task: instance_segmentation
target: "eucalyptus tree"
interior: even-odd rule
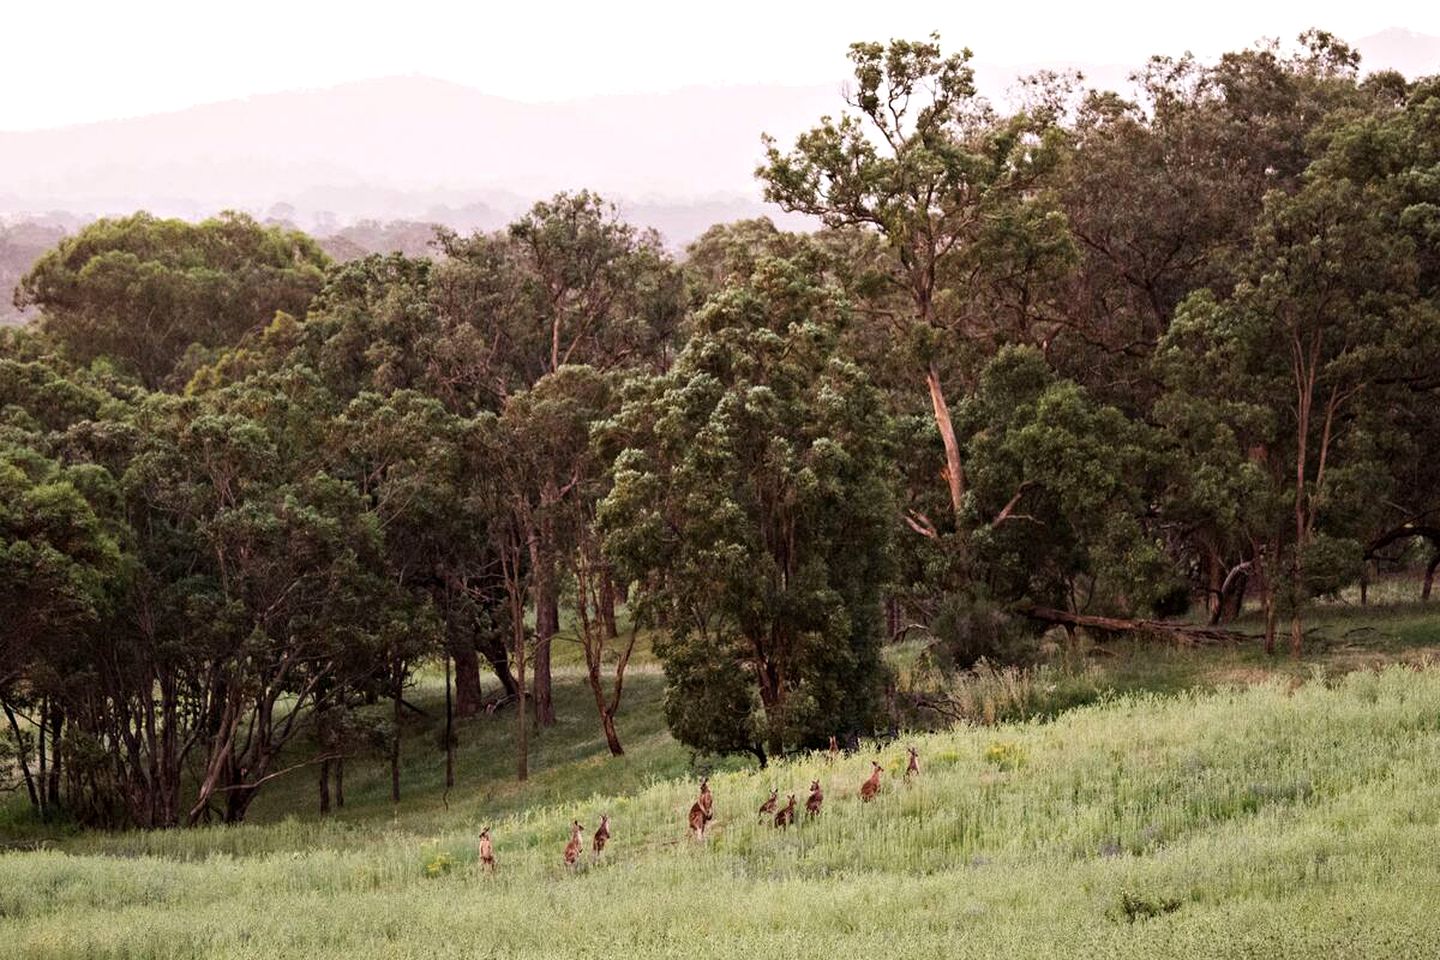
[[[443,322],[453,333],[444,347],[446,359],[466,358],[452,367],[467,389],[489,398],[489,408],[500,412],[525,391],[567,366],[587,366],[602,372],[624,369],[659,369],[668,362],[681,315],[681,278],[653,231],[641,232],[620,219],[614,207],[589,192],[580,192],[539,202],[502,235],[441,236],[444,257],[435,274],[435,301]],[[558,452],[554,471],[522,474],[540,485],[534,489],[512,489],[510,499],[528,527],[520,534],[528,559],[525,573],[535,612],[534,691],[536,714],[544,726],[555,722],[550,669],[550,642],[558,630],[561,552],[556,541],[554,516],[565,511],[577,465],[570,461],[585,456],[583,445]],[[614,584],[603,583],[607,598],[614,593]]]
[[[716,294],[693,318],[693,334],[669,374],[631,384],[619,416],[598,429],[619,448],[612,488],[598,509],[606,553],[637,586],[640,604],[662,616],[669,632],[656,646],[667,673],[666,716],[676,737],[699,750],[753,753],[762,759],[842,730],[866,729],[873,719],[883,670],[880,660],[880,599],[894,510],[887,445],[890,427],[881,394],[837,348],[849,309],[841,295],[792,262],[762,257],[749,276]]]
[[[1310,596],[1358,578],[1363,548],[1350,521],[1373,485],[1363,481],[1386,473],[1372,439],[1382,423],[1405,415],[1396,388],[1434,392],[1433,362],[1440,339],[1440,309],[1425,282],[1425,245],[1397,214],[1394,192],[1412,178],[1344,164],[1332,153],[1313,165],[1294,194],[1271,193],[1238,270],[1240,279],[1232,296],[1221,300],[1206,293],[1193,295],[1182,306],[1161,350],[1174,388],[1190,402],[1225,404],[1238,415],[1227,425],[1237,444],[1268,478],[1272,499],[1283,505],[1284,523],[1271,515],[1258,539],[1255,564],[1262,571],[1269,647],[1274,645],[1278,617],[1289,612],[1291,653],[1299,655],[1303,641],[1302,606]],[[1424,222],[1426,206],[1410,204],[1411,227]],[[1343,137],[1334,148],[1342,153],[1355,144]],[[1218,374],[1203,379],[1198,369]]]
[[[19,308],[39,307],[41,328],[64,346],[68,354],[82,363],[105,356],[133,372],[148,388],[183,385],[186,374],[182,364],[188,350],[227,347],[268,324],[279,310],[300,316],[321,284],[328,259],[312,239],[297,231],[263,227],[245,215],[229,213],[196,224],[139,213],[125,218],[99,220],[63,241],[40,259],[22,279],[15,298]]]
[[[1036,271],[1048,274],[1069,257],[1069,239],[1045,182],[1059,158],[1062,139],[1053,111],[1042,109],[1001,118],[976,94],[970,50],[944,55],[935,36],[926,42],[854,43],[850,49],[855,81],[846,102],[855,112],[828,119],[800,137],[788,153],[767,138],[767,162],[756,171],[765,184],[765,197],[786,209],[817,216],[826,227],[871,231],[883,238],[886,255],[882,261],[891,296],[878,299],[877,312],[891,320],[901,348],[921,372],[944,454],[943,471],[955,530],[964,505],[966,476],[948,395],[957,374],[970,378],[996,340],[1013,339],[1011,311],[1014,280]]]

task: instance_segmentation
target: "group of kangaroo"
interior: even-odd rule
[[[689,809],[687,821],[690,834],[698,841],[704,841],[708,825],[714,818],[714,800],[707,777],[700,781],[699,795]],[[786,805],[779,806],[779,789],[772,789],[768,798],[758,807],[759,823],[771,818],[774,828],[785,830],[796,823],[797,795],[790,793]],[[572,820],[570,835],[562,855],[565,867],[576,867],[584,850],[583,833],[585,829],[578,820]],[[868,803],[878,794],[884,769],[880,763],[872,760],[872,773],[860,784],[859,795],[862,802]],[[480,834],[478,844],[479,860],[484,871],[493,872],[496,867],[490,830],[487,826]],[[813,779],[805,806],[807,819],[820,815],[824,799],[820,779]],[[610,819],[607,813],[601,817],[601,821],[592,838],[593,857],[599,858],[610,838]],[[920,774],[917,749],[907,746],[908,762],[903,778],[908,782]],[[840,753],[836,738],[830,737],[828,759],[831,763]]]

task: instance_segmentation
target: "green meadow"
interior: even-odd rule
[[[664,732],[659,674],[642,663],[621,718],[627,756],[608,758],[579,677],[561,670],[559,725],[539,736],[531,782],[516,785],[506,744],[513,713],[464,723],[455,788],[446,795],[432,715],[407,732],[406,796],[392,808],[382,759],[354,764],[344,810],[323,821],[315,815],[311,779],[299,772],[261,799],[250,824],[183,831],[41,834],[14,828],[25,840],[0,858],[0,955],[30,958],[336,957],[773,957],[829,954],[937,957],[1437,957],[1440,940],[1440,670],[1428,660],[1436,625],[1414,608],[1322,618],[1314,656],[1298,664],[1236,649],[1159,650],[1122,646],[1043,669],[1027,700],[1028,719],[953,727],[837,760],[804,755],[757,771],[752,764],[699,765]],[[812,777],[827,791],[821,816],[780,833],[754,811],[773,786],[803,802]],[[571,818],[593,830],[601,813],[611,814],[613,837],[603,856],[568,871],[560,860]],[[704,845],[685,837],[684,823],[699,771],[711,772],[717,815]],[[857,788],[877,755],[887,770],[877,801],[861,804]],[[493,876],[478,869],[474,839],[491,825],[499,868]],[[903,782],[903,742],[919,747],[923,775]],[[436,708],[434,678],[424,674],[415,696],[424,709]],[[1089,701],[1051,711],[1046,696]]]

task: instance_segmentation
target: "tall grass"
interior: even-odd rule
[[[888,773],[878,800],[862,806],[855,794],[873,753],[829,763],[817,755],[755,771],[719,771],[711,779],[718,808],[711,841],[701,846],[683,835],[694,782],[672,779],[620,796],[603,789],[581,802],[547,803],[507,812],[480,797],[452,803],[448,816],[419,823],[304,822],[76,839],[60,850],[0,856],[0,955],[37,958],[284,957],[769,957],[826,954],[929,957],[1440,957],[1440,800],[1440,670],[1397,669],[1176,696],[1134,695],[1075,709],[1053,720],[973,727],[917,738],[924,774],[906,786],[899,745],[880,755]],[[813,776],[827,786],[822,816],[784,834],[756,822],[755,808],[773,786],[800,794]],[[560,863],[568,822],[576,817],[592,829],[602,811],[611,814],[614,837],[602,860],[569,872]],[[473,839],[483,823],[492,825],[500,872],[491,877],[476,869]]]

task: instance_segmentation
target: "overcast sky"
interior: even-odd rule
[[[1268,35],[1289,38],[1307,26],[1322,26],[1352,40],[1394,26],[1440,35],[1440,3],[1411,0],[1213,0],[1168,5],[1148,0],[1087,3],[1069,0],[713,0],[697,4],[683,0],[469,0],[128,0],[7,0],[0,18],[6,40],[0,56],[0,129],[17,130],[144,114],[222,99],[396,74],[421,73],[467,84],[493,94],[527,100],[569,99],[594,94],[667,90],[692,84],[829,82],[845,76],[844,48],[851,40],[922,36],[937,28],[947,46],[969,45],[981,61],[1000,64],[1077,62],[1137,64],[1154,52],[1212,55]]]

